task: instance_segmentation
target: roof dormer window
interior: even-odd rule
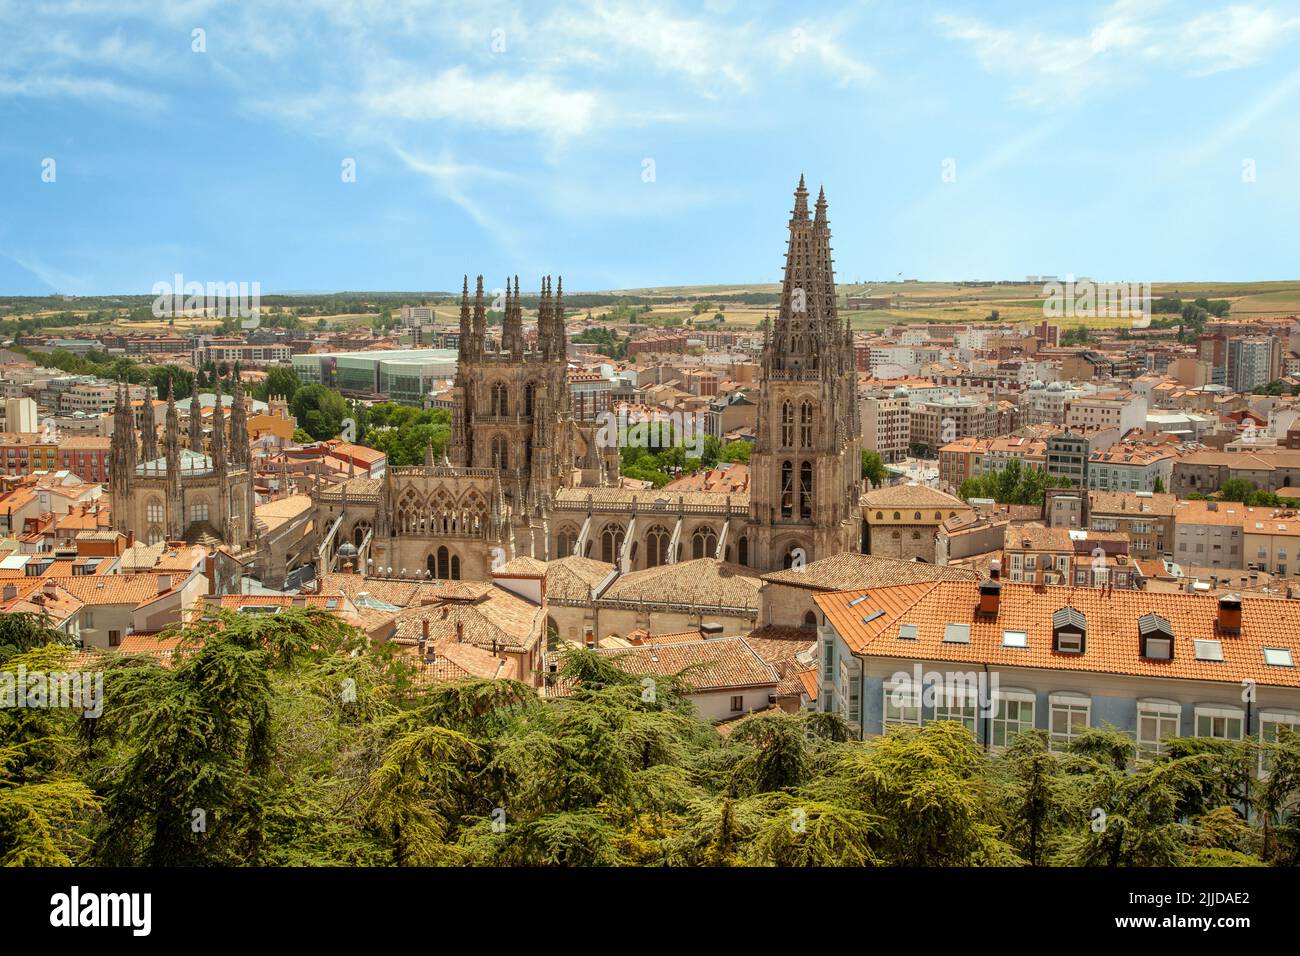
[[[1139,638],[1142,657],[1152,660],[1171,660],[1173,656],[1174,637],[1171,624],[1168,620],[1153,612],[1149,612],[1138,619]]]
[[[1053,636],[1053,648],[1057,653],[1076,654],[1084,654],[1086,643],[1086,619],[1084,614],[1077,609],[1068,606],[1055,611],[1052,618]]]

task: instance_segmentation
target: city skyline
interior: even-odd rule
[[[1050,274],[1137,281],[1286,279],[1292,268],[1281,228],[1299,207],[1293,163],[1300,132],[1292,118],[1300,75],[1286,60],[1300,35],[1298,4],[1071,4],[1048,13],[940,2],[902,10],[864,5],[792,17],[775,4],[667,4],[253,3],[233,9],[201,0],[173,5],[56,3],[34,12],[0,2],[10,59],[0,70],[0,177],[0,295],[144,293],[179,272],[200,281],[259,281],[262,292],[456,290],[468,261],[489,275],[564,273],[570,290],[777,282],[782,265],[766,230],[788,213],[789,185],[801,172],[834,199],[837,281],[1011,279]]]

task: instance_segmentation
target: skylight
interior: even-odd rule
[[[866,600],[867,600],[868,596],[867,594],[864,594],[850,601],[848,605],[850,607],[856,606]]]
[[[886,612],[882,609],[878,609],[863,617],[862,622],[863,624],[867,624],[883,616]]]
[[[898,635],[899,639],[909,640],[913,640],[917,639],[918,633],[918,628],[916,624],[907,623],[899,624],[899,631]]]
[[[1217,640],[1195,640],[1195,655],[1196,659],[1206,661],[1223,661],[1223,656],[1222,643]]]
[[[949,623],[945,625],[944,642],[949,643],[969,643],[970,637],[970,624]]]
[[[1027,632],[1022,630],[1004,630],[1002,643],[1004,647],[1009,647],[1022,648],[1027,647]]]
[[[1264,647],[1263,651],[1265,663],[1272,666],[1289,667],[1293,667],[1292,651],[1288,648],[1276,648]]]

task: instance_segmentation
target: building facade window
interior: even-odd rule
[[[887,726],[894,725],[910,725],[919,726],[921,721],[920,691],[908,682],[894,686],[886,685],[884,691],[883,723]]]
[[[1181,707],[1176,702],[1161,700],[1139,700],[1137,706],[1137,740],[1139,757],[1154,757],[1165,753],[1165,739],[1179,735],[1179,722]]]
[[[1195,733],[1197,737],[1203,738],[1240,741],[1243,737],[1243,713],[1239,708],[1206,706],[1195,708]]]
[[[1259,740],[1265,744],[1274,744],[1278,742],[1280,732],[1284,729],[1300,733],[1300,714],[1292,712],[1262,711],[1259,718]],[[1259,771],[1262,776],[1271,770],[1272,760],[1267,748],[1263,748],[1260,754]]]
[[[1009,689],[999,690],[996,710],[991,725],[991,744],[995,747],[1009,747],[1017,734],[1034,727],[1035,695],[1028,691]]]
[[[1050,746],[1053,751],[1065,750],[1071,742],[1086,731],[1090,723],[1091,700],[1087,697],[1075,694],[1064,693],[1051,695],[1049,699],[1050,711],[1049,734]]]

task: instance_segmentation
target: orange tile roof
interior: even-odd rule
[[[1218,605],[1215,597],[1183,593],[1165,593],[1003,583],[997,619],[976,616],[980,588],[976,582],[944,581],[930,584],[819,594],[813,598],[851,650],[860,656],[968,663],[1238,683],[1246,678],[1265,685],[1300,687],[1300,669],[1266,665],[1262,648],[1289,648],[1300,663],[1300,602],[1242,596],[1242,627],[1239,635],[1221,635],[1216,628]],[[1149,660],[1140,656],[1137,620],[1152,611],[1170,621],[1175,636],[1173,660]],[[1052,650],[1052,614],[1063,607],[1074,607],[1086,617],[1086,649],[1084,654],[1061,654]],[[1222,641],[1223,661],[1196,660],[1193,641],[1206,639]],[[970,643],[944,642],[945,626],[950,623],[970,624]],[[1027,648],[1003,647],[1003,629],[1024,630],[1028,635]],[[900,623],[916,624],[918,637],[906,640],[898,636]],[[886,612],[863,624],[878,609]]]

